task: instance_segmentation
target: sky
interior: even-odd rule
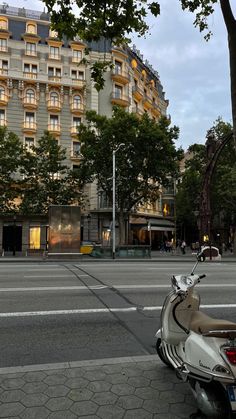
[[[169,101],[167,112],[171,117],[172,125],[177,125],[181,131],[176,145],[186,150],[192,144],[205,142],[207,132],[219,116],[226,122],[232,122],[230,90],[229,63],[227,39],[227,35],[219,5],[215,7],[215,13],[209,19],[209,25],[213,35],[210,41],[206,42],[203,35],[193,26],[194,14],[182,11],[179,0],[160,0],[161,6],[161,16],[155,19],[150,17],[148,21],[151,33],[144,38],[133,37],[132,40],[143,56],[159,73],[165,96]],[[43,10],[44,4],[39,0],[12,0],[7,2],[9,6],[22,7],[33,10]],[[236,12],[236,5],[233,1],[233,11]]]

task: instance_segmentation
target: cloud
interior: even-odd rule
[[[225,121],[231,121],[231,105],[227,35],[220,9],[217,5],[215,12],[209,19],[210,28],[214,34],[210,41],[206,42],[198,29],[193,26],[194,14],[182,11],[179,0],[172,1],[162,0],[163,7],[161,12],[161,16],[156,19],[150,18],[151,35],[145,38],[133,38],[137,47],[159,73],[163,87],[169,102],[168,112],[171,116],[172,122],[180,127],[180,137],[178,143],[186,149],[189,145],[197,141],[203,142],[207,131],[220,114]]]

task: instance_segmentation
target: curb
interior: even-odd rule
[[[21,373],[37,371],[62,369],[75,368],[86,366],[98,366],[111,365],[125,363],[131,363],[144,362],[155,361],[156,363],[161,364],[161,362],[156,354],[154,355],[145,355],[129,357],[111,358],[98,359],[92,360],[76,361],[72,361],[60,363],[41,364],[21,366],[11,367],[6,367],[0,368],[0,375],[5,374]]]

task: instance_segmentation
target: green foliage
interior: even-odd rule
[[[236,152],[232,142],[227,144],[224,148],[218,159],[213,176],[210,190],[211,198],[212,219],[215,220],[215,225],[219,224],[220,220],[228,227],[236,222],[236,190],[235,186],[236,166]],[[192,157],[185,163],[185,171],[182,178],[182,183],[178,186],[178,190],[176,198],[176,202],[177,224],[184,224],[187,231],[196,229],[196,218],[195,211],[199,212],[200,206],[200,198],[203,179],[207,161],[206,145],[195,144],[189,147],[188,151],[192,153]],[[232,125],[223,121],[219,116],[211,128],[214,132],[217,139],[221,138],[225,135],[232,131]]]
[[[125,39],[126,35],[134,31],[143,36],[148,30],[148,26],[145,20],[149,10],[155,17],[160,13],[159,2],[143,0],[78,0],[75,3],[79,10],[77,16],[72,9],[73,2],[70,0],[43,0],[50,13],[53,26],[58,32],[61,38],[64,34],[70,39],[77,35],[86,42],[97,41],[102,37],[109,40],[114,40],[117,42],[121,42]]]
[[[190,146],[188,150],[190,154],[191,158],[186,161],[185,167],[185,171],[182,177],[182,181],[179,185],[176,197],[176,204],[177,224],[180,225],[184,223],[186,230],[194,230],[196,227],[196,217],[194,212],[199,210],[199,202],[204,171],[205,166],[206,162],[206,150],[204,145],[199,144],[195,144]]]
[[[194,26],[199,28],[201,32],[206,30],[208,31],[206,35],[205,36],[206,41],[207,39],[208,41],[212,34],[212,32],[208,30],[208,17],[214,13],[214,4],[218,3],[218,0],[179,0],[181,4],[183,10],[187,10],[193,13],[197,12],[196,13],[196,17],[194,22]]]
[[[112,119],[98,115],[93,111],[87,112],[87,126],[81,125],[79,132],[79,138],[83,145],[81,149],[83,156],[79,169],[79,175],[83,184],[96,180],[98,184],[98,188],[106,192],[109,198],[112,199],[112,162],[113,150],[123,144],[116,153],[116,178],[117,196],[116,201],[120,212],[128,211],[132,208],[149,200],[154,202],[158,197],[160,184],[167,185],[169,176],[176,176],[178,169],[178,162],[182,155],[182,150],[175,150],[174,141],[178,136],[178,127],[169,128],[169,123],[165,117],[157,123],[149,118],[146,114],[140,119],[134,114],[130,114],[118,107],[114,107]]]
[[[74,3],[72,0],[43,0],[51,16],[52,28],[56,30],[61,39],[65,35],[68,39],[72,39],[77,36],[87,44],[102,39],[117,45],[121,45],[129,41],[126,36],[135,31],[139,36],[143,36],[148,32],[149,28],[146,19],[149,12],[156,17],[160,12],[160,7],[158,2],[154,1],[149,2],[146,0],[77,0]],[[104,63],[98,61],[92,64],[91,69],[92,78],[95,82],[95,87],[99,92],[104,86],[104,73],[111,64],[104,57]],[[76,14],[71,6],[75,4],[79,10]]]
[[[52,136],[46,131],[38,142],[38,145],[34,146],[31,151],[25,150],[22,161],[21,174],[23,177],[21,184],[22,195],[21,197],[22,201],[18,211],[24,214],[42,214],[47,213],[50,205],[68,205],[81,200],[81,195],[78,182],[75,174],[65,165],[66,154],[65,150],[60,147]]]
[[[10,132],[5,128],[0,127],[0,212],[2,213],[17,212],[16,198],[18,197],[18,187],[17,174],[20,163],[22,150],[22,146],[20,140],[14,133]]]

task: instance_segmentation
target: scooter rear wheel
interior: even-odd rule
[[[159,357],[164,364],[171,368],[173,368],[172,364],[169,362],[167,358],[166,358],[161,345],[162,343],[161,338],[158,338],[156,342],[156,350]]]

